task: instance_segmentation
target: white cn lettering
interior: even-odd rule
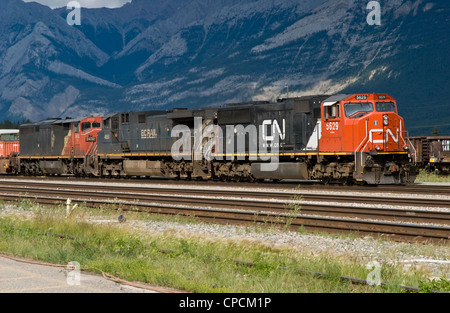
[[[382,133],[383,131],[383,129],[372,129],[369,134],[369,142],[374,143],[384,143],[384,141],[383,139],[379,140],[374,140],[373,137],[373,133]],[[391,137],[394,142],[397,143],[399,142],[399,136],[398,132],[396,137],[391,130],[392,129],[388,129],[386,130],[385,141],[387,142],[389,141],[389,137]]]
[[[279,135],[281,140],[285,140],[285,119],[283,119],[282,124],[282,131],[280,127],[280,126],[276,120],[268,120],[264,120],[262,124],[262,137],[264,141],[273,141],[274,139],[274,134],[277,132]],[[271,124],[271,134],[269,137],[267,134],[267,126]]]

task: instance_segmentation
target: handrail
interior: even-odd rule
[[[368,139],[369,134],[368,129],[368,121],[366,118],[366,136],[358,147],[355,151],[355,155],[358,152],[361,152],[359,151],[360,149],[360,148]]]
[[[364,142],[368,141],[368,135],[369,137],[368,128],[368,119],[366,119],[366,135],[365,137],[358,147],[355,151],[354,153],[355,155],[355,173],[357,169],[357,161],[356,163],[357,157],[357,152],[359,152],[360,148],[364,143]],[[363,162],[362,157],[362,153],[361,155],[361,167]],[[367,146],[367,143],[366,144]]]

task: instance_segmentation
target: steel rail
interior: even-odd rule
[[[305,229],[309,231],[340,233],[354,233],[360,235],[376,235],[395,240],[413,242],[447,242],[450,237],[450,227],[375,221],[346,218],[336,218],[289,213],[281,213],[247,210],[206,208],[182,205],[174,205],[153,203],[131,202],[116,200],[81,199],[73,198],[71,203],[83,203],[89,206],[96,207],[104,205],[115,205],[126,211],[130,210],[168,215],[182,215],[196,218],[202,221],[223,224],[250,225],[259,224],[287,228],[291,230]],[[51,204],[64,203],[65,198],[24,195],[23,197],[42,203]],[[4,199],[9,196],[3,193],[0,197]],[[16,195],[8,195],[12,197],[16,197]]]
[[[88,182],[100,183],[125,182],[128,184],[140,184],[144,183],[149,185],[156,184],[167,184],[193,186],[210,186],[241,187],[252,188],[256,187],[271,188],[294,188],[300,185],[302,189],[313,190],[338,191],[365,192],[386,192],[392,194],[398,193],[437,194],[450,195],[450,184],[417,183],[404,185],[361,185],[344,186],[337,184],[324,185],[318,182],[312,181],[300,181],[284,180],[276,183],[269,181],[255,183],[241,182],[223,182],[218,180],[198,181],[177,180],[169,178],[152,178],[126,177],[108,178],[86,177],[77,177],[68,175],[64,176],[40,176],[36,177],[28,176],[22,176],[4,175],[0,177],[0,182],[19,180],[31,182],[40,182],[44,181],[49,182],[77,182],[81,183]]]
[[[111,201],[111,194],[102,193],[104,197],[97,197],[100,193],[96,193],[93,199],[93,191],[84,192],[85,196],[78,198],[73,196],[81,196],[83,192],[72,190],[45,190],[40,190],[45,196],[39,195],[39,192],[32,194],[21,194],[20,198],[25,198],[48,204],[64,203],[68,196],[73,202],[84,203],[89,206],[114,205],[119,206],[123,209],[128,210],[132,209],[151,213],[194,216],[204,221],[229,224],[229,223],[246,225],[255,224],[273,225],[279,227],[285,227],[295,230],[301,229],[331,232],[350,232],[365,235],[375,235],[386,236],[394,240],[417,241],[447,241],[450,237],[450,226],[439,226],[399,223],[382,221],[364,220],[352,218],[342,218],[312,215],[294,212],[273,212],[251,209],[210,208],[188,205],[136,201],[136,195],[131,194],[132,199],[122,200],[119,196]],[[0,197],[8,200],[17,199],[18,193],[6,194],[2,193]],[[59,195],[51,197],[50,193],[56,193]],[[194,203],[198,202],[194,198]]]
[[[223,208],[236,208],[243,207],[255,210],[264,211],[286,212],[287,211],[301,211],[302,214],[321,215],[336,217],[348,217],[384,220],[400,222],[410,222],[433,223],[446,225],[450,225],[450,212],[418,210],[419,209],[404,209],[354,206],[349,204],[319,203],[309,203],[303,200],[288,200],[272,198],[246,198],[231,196],[197,195],[205,193],[201,191],[194,195],[190,193],[187,195],[177,194],[143,193],[133,192],[93,190],[89,187],[83,186],[79,189],[54,189],[38,187],[27,188],[0,186],[0,191],[7,192],[12,192],[22,194],[54,194],[63,197],[86,197],[88,199],[94,196],[97,198],[108,199],[135,200],[168,203],[191,203],[197,206],[220,206]]]
[[[189,194],[207,193],[211,194],[228,196],[231,193],[237,196],[250,196],[264,198],[273,198],[289,200],[295,197],[301,197],[306,201],[320,201],[362,203],[395,205],[401,203],[402,205],[432,207],[450,208],[450,198],[429,198],[417,195],[406,194],[402,196],[382,193],[377,195],[364,193],[352,194],[343,192],[337,193],[326,193],[300,189],[286,189],[278,190],[269,188],[265,189],[244,190],[243,188],[229,187],[218,188],[209,186],[189,186],[189,188],[183,188],[182,193]],[[60,189],[69,188],[99,190],[139,192],[143,193],[152,191],[155,192],[173,194],[174,191],[178,193],[181,191],[178,185],[171,186],[163,185],[129,186],[118,185],[113,183],[104,185],[94,184],[90,185],[67,182],[63,184],[52,182],[8,182],[8,184],[16,186],[33,186],[37,187],[44,186],[56,186]],[[8,187],[3,183],[0,187]]]

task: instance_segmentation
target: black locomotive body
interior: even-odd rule
[[[18,171],[33,175],[40,174],[59,174],[67,172],[65,162],[61,159],[64,154],[64,150],[70,130],[70,120],[49,119],[37,123],[21,125],[20,130],[20,159],[20,163],[17,165]]]
[[[127,112],[108,115],[103,118],[103,128],[98,134],[98,168],[97,175],[104,176],[163,176],[166,174],[163,170],[159,158],[168,156],[170,152],[171,142],[170,130],[172,129],[172,121],[168,119],[166,111],[147,111],[145,112]]]
[[[320,107],[322,101],[329,96],[315,96],[286,99],[282,99],[275,103],[263,102],[258,102],[228,105],[227,107],[219,109],[217,122],[223,136],[220,157],[229,162],[221,162],[215,161],[213,165],[215,175],[223,180],[240,179],[254,180],[271,179],[275,180],[286,179],[309,179],[308,160],[311,155],[317,155],[319,135]],[[229,147],[230,138],[234,148]],[[245,141],[245,149],[242,148],[242,141]],[[234,128],[234,136],[229,134]]]
[[[66,120],[56,119],[49,119],[47,120],[30,124],[25,124],[20,126],[20,150],[21,156],[37,157],[38,156],[45,157],[62,156],[65,145],[64,140],[68,136],[70,129],[70,122]]]

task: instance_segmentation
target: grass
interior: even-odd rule
[[[196,236],[183,236],[174,231],[154,232],[145,233],[130,229],[124,224],[115,223],[95,224],[87,221],[94,216],[98,218],[110,218],[118,215],[107,210],[95,210],[79,207],[67,217],[65,208],[53,208],[36,205],[28,201],[18,203],[19,211],[24,215],[6,215],[0,218],[0,251],[14,255],[57,264],[66,264],[71,261],[77,261],[85,270],[96,273],[106,272],[130,281],[136,281],[200,293],[222,292],[241,293],[285,293],[398,292],[403,292],[399,285],[419,286],[421,284],[427,288],[431,288],[424,273],[417,271],[406,275],[399,267],[383,263],[380,270],[381,281],[390,283],[388,287],[357,285],[340,279],[341,275],[365,279],[371,274],[371,270],[356,261],[326,257],[313,257],[284,248],[275,248],[256,242],[244,240],[220,240]],[[127,221],[142,219],[142,215],[127,214]],[[327,277],[320,277],[300,270],[327,273]],[[435,284],[431,287],[445,287],[449,284]],[[62,237],[55,234],[66,234],[73,237]],[[0,212],[5,205],[0,203]]]
[[[438,175],[437,173],[433,172],[429,172],[423,169],[422,168],[419,172],[419,174],[416,179],[416,182],[439,182],[450,183],[450,175]]]

